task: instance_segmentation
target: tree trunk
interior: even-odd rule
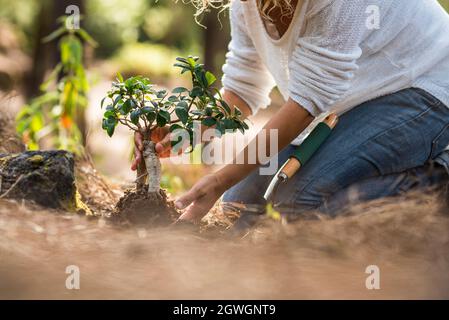
[[[205,17],[204,25],[206,26],[203,37],[204,37],[204,49],[205,65],[206,69],[217,75],[221,74],[220,66],[222,65],[227,47],[230,40],[230,29],[228,20],[228,17],[222,14],[218,17],[218,10],[211,10]]]
[[[147,178],[147,172],[145,162],[143,159],[138,166],[137,168],[136,188],[137,192],[142,192],[144,189],[146,184]]]
[[[41,1],[40,11],[36,22],[36,33],[34,37],[34,43],[32,68],[26,77],[25,86],[25,94],[28,99],[35,97],[40,93],[39,86],[44,81],[46,73],[56,65],[58,61],[58,54],[57,45],[55,42],[47,43],[43,43],[42,39],[53,31],[55,26],[53,11],[53,1]]]
[[[155,149],[155,143],[146,139],[143,143],[144,143],[144,147],[143,156],[145,164],[146,169],[148,174],[147,178],[148,182],[148,193],[155,193],[159,194],[160,189],[161,175],[161,163]]]

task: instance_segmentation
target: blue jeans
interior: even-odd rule
[[[366,102],[342,115],[338,124],[328,139],[305,166],[289,181],[280,187],[274,200],[275,206],[281,213],[298,214],[317,210],[328,215],[335,216],[350,204],[385,197],[398,195],[407,191],[435,186],[449,180],[445,166],[449,168],[449,154],[443,152],[449,143],[449,109],[436,98],[422,89],[411,88]],[[260,175],[258,169],[245,179],[226,192],[223,198],[224,205],[243,204],[252,212],[259,211],[263,214],[266,203],[262,196],[273,176]],[[281,166],[293,152],[295,146],[289,146],[278,154],[278,162]]]

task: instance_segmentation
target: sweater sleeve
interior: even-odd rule
[[[351,82],[358,68],[357,61],[362,55],[360,44],[367,31],[366,22],[366,9],[369,5],[366,0],[327,0],[328,4],[307,18],[307,26],[303,35],[298,39],[289,64],[290,77],[289,88],[289,94],[291,99],[298,103],[315,116],[327,111],[331,111],[333,105],[342,98],[351,86]]]
[[[273,78],[260,58],[249,35],[248,35],[243,15],[242,9],[238,3],[238,1],[234,1],[230,11],[231,25],[231,41],[229,45],[229,50],[226,56],[226,62],[223,68],[224,75],[222,81],[224,89],[229,90],[236,94],[248,104],[254,116],[260,108],[264,108],[270,104],[270,100],[269,95],[275,84]]]

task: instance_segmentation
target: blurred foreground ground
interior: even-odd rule
[[[305,221],[283,226],[269,221],[241,239],[232,239],[221,233],[207,232],[200,235],[172,229],[118,229],[105,225],[103,220],[90,220],[79,216],[42,210],[0,199],[0,299],[89,299],[93,298],[108,299],[303,299],[350,299],[449,298],[449,217],[440,211],[437,199],[433,196],[411,195],[399,201],[384,200],[352,208],[357,215],[322,221]],[[81,274],[81,290],[66,290],[66,269],[70,265],[79,266]],[[367,290],[365,268],[369,265],[377,265],[380,269],[380,290]]]
[[[449,298],[449,215],[442,199],[430,194],[410,194],[401,198],[386,199],[352,207],[348,215],[332,220],[301,221],[285,225],[268,220],[251,232],[239,238],[231,238],[228,233],[233,217],[225,216],[217,204],[205,221],[205,230],[201,233],[170,228],[148,229],[121,229],[108,225],[103,219],[91,218],[58,211],[50,211],[21,202],[0,199],[0,299],[113,299],[350,299]],[[84,201],[97,212],[109,212],[122,192],[123,186],[132,181],[132,175],[123,179],[116,172],[129,172],[129,132],[123,132],[117,137],[123,141],[123,149],[112,143],[105,149],[97,150],[98,154],[105,154],[104,161],[111,164],[111,169],[99,166],[106,173],[115,168],[115,185],[101,178],[88,161],[77,165],[78,186]],[[182,192],[200,176],[210,169],[200,165],[175,166],[166,163],[163,171],[182,180],[176,192]],[[21,148],[3,116],[1,129],[0,152],[19,152]],[[81,290],[66,290],[66,268],[69,264],[79,266],[81,274]],[[368,275],[365,271],[370,264],[380,267],[380,290],[367,290],[365,284]]]

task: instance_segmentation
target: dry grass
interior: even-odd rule
[[[267,221],[242,239],[237,239],[206,232],[200,235],[173,229],[116,229],[97,219],[91,220],[78,216],[47,211],[6,200],[0,200],[0,298],[61,298],[65,299],[96,298],[147,298],[154,299],[177,298],[185,299],[226,298],[248,299],[253,298],[275,299],[326,298],[336,299],[353,298],[371,299],[386,298],[449,298],[449,241],[449,220],[437,204],[438,199],[431,195],[413,195],[400,201],[382,200],[354,208],[358,215],[318,221],[301,221],[286,226]],[[381,268],[381,290],[371,292],[365,288],[365,268],[373,263]],[[65,267],[74,264],[81,268],[81,290],[65,290]]]
[[[218,205],[206,218],[200,235],[192,231],[169,228],[149,229],[118,229],[106,224],[104,220],[44,209],[13,200],[0,200],[0,299],[56,299],[109,298],[190,299],[296,299],[327,298],[334,299],[357,298],[365,299],[428,298],[449,298],[449,218],[437,195],[411,194],[401,199],[386,199],[352,207],[349,214],[332,220],[300,221],[286,225],[267,220],[242,238],[232,238],[225,233],[237,216],[222,213]],[[91,162],[85,159],[77,162],[76,171],[78,187],[84,201],[98,213],[109,212],[120,194],[120,189],[107,183],[96,172]],[[370,291],[365,288],[365,267],[375,264],[381,269],[381,290]],[[81,271],[81,290],[69,290],[65,288],[66,275],[65,270],[68,265],[77,265]],[[12,130],[7,131],[6,121],[0,127],[0,150],[14,152],[17,141]],[[182,176],[196,178],[193,170]]]
[[[13,125],[11,125],[13,121],[12,117],[6,113],[7,112],[0,107],[0,153],[13,153],[20,152],[24,151],[25,147],[17,136]]]

